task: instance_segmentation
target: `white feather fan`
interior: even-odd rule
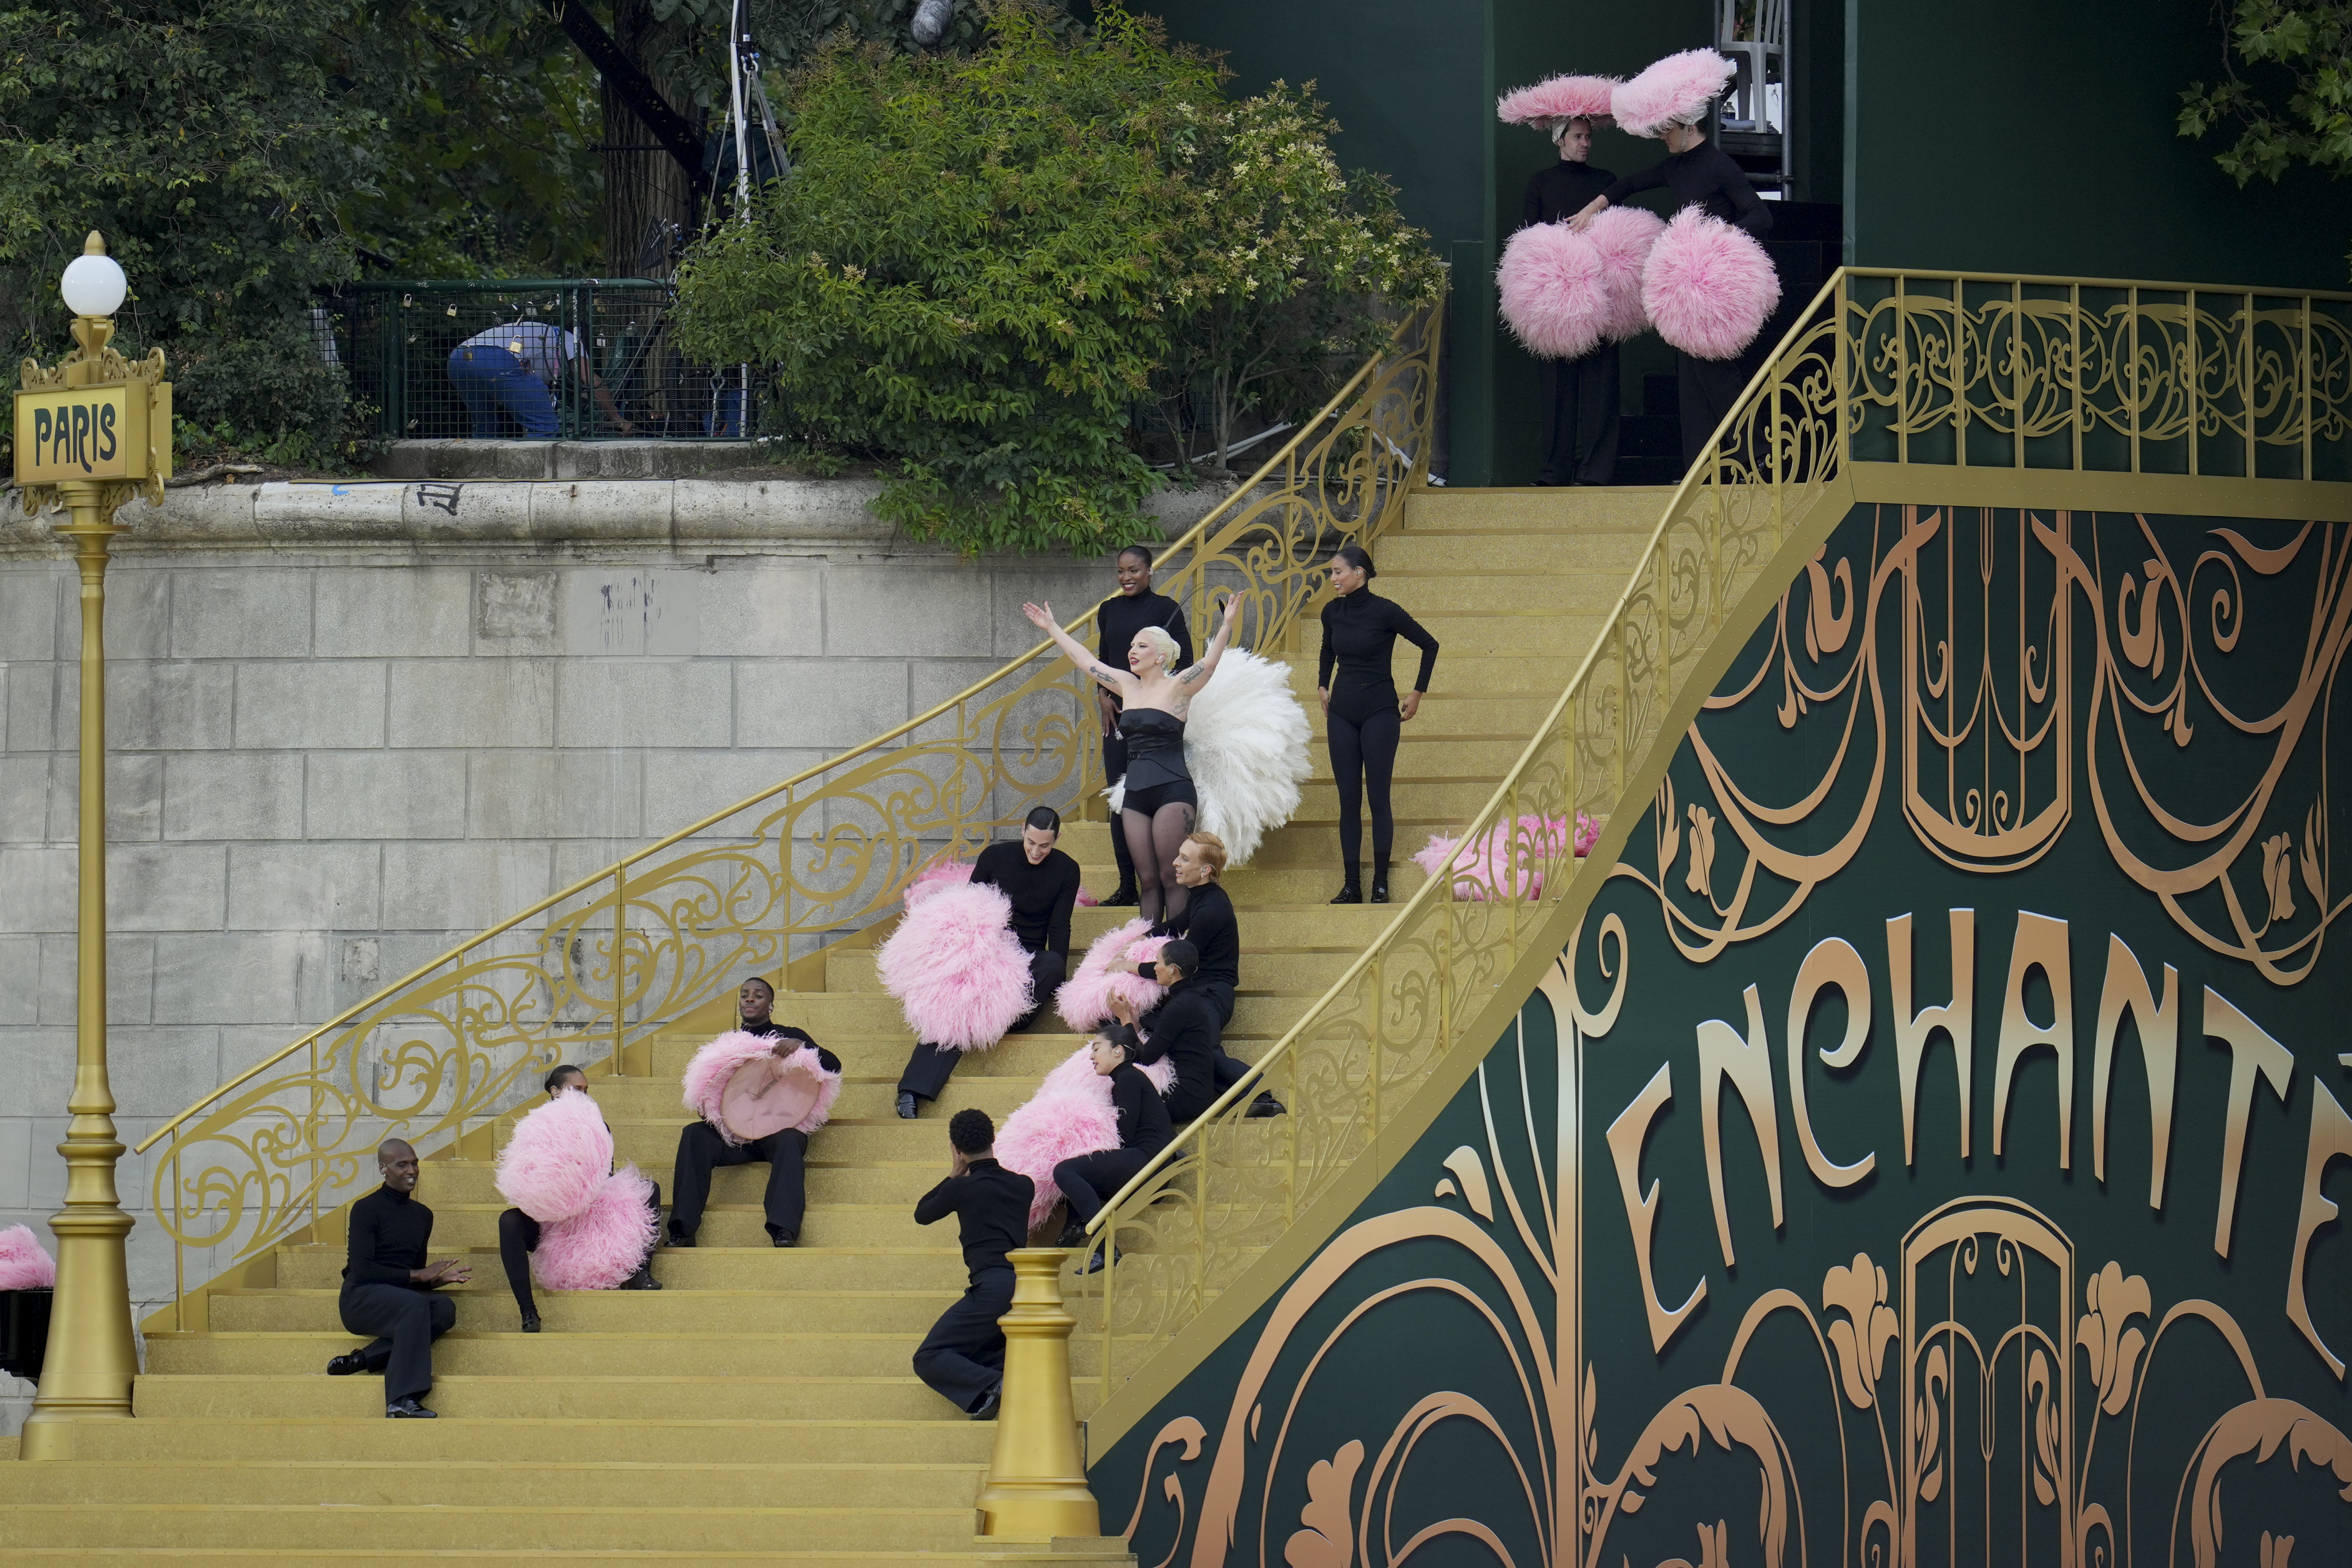
[[[1244,864],[1253,857],[1266,832],[1284,825],[1299,808],[1301,784],[1310,774],[1308,719],[1290,687],[1290,666],[1265,659],[1244,649],[1232,648],[1224,653],[1213,675],[1192,700],[1186,720],[1185,754],[1201,801],[1200,826],[1224,840],[1232,864]]]

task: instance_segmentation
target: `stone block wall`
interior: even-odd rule
[[[1034,643],[1019,604],[1043,596],[1066,615],[1114,589],[1108,560],[961,559],[897,538],[865,509],[871,485],[594,484],[292,486],[173,495],[161,515],[126,507],[108,596],[110,1064],[121,1136],[133,1145],[200,1095],[446,948],[628,852],[928,709]],[[36,524],[0,524],[0,1224],[45,1225],[62,1199],[61,1139],[74,1059],[79,609],[74,568]],[[132,1155],[120,1166],[139,1313],[170,1300],[172,1249],[146,1215],[152,1171]],[[1213,497],[1174,497],[1164,527],[1181,531]],[[29,1388],[1,1405],[14,1431]]]

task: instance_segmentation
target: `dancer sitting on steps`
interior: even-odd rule
[[[1119,696],[1123,707],[1118,726],[1127,746],[1128,764],[1119,821],[1135,863],[1143,917],[1154,923],[1181,911],[1185,894],[1176,883],[1172,862],[1181,845],[1195,826],[1199,800],[1183,756],[1184,718],[1193,695],[1211,678],[1231,639],[1240,607],[1239,597],[1232,597],[1202,660],[1181,670],[1170,669],[1179,652],[1173,638],[1155,626],[1138,631],[1127,652],[1127,670],[1117,669],[1088,652],[1058,625],[1049,606],[1024,602],[1024,612],[1081,671]]]
[[[426,1255],[434,1223],[433,1212],[413,1197],[420,1174],[418,1155],[407,1142],[393,1138],[380,1145],[376,1156],[383,1186],[352,1204],[349,1218],[347,1260],[337,1305],[343,1327],[352,1333],[375,1336],[368,1345],[331,1359],[325,1369],[331,1377],[378,1372],[386,1377],[386,1416],[393,1418],[436,1418],[436,1413],[420,1403],[433,1385],[431,1344],[455,1326],[456,1304],[451,1298],[433,1293],[442,1285],[465,1284],[471,1270],[454,1259],[428,1264]]]
[[[1109,1080],[1119,1142],[1118,1149],[1068,1158],[1056,1164],[1052,1177],[1068,1204],[1068,1223],[1055,1245],[1072,1249],[1085,1244],[1085,1228],[1108,1199],[1143,1169],[1173,1134],[1168,1104],[1134,1061],[1142,1049],[1132,1029],[1115,1025],[1090,1042],[1096,1073]],[[1103,1265],[1099,1247],[1081,1271],[1097,1272]]]
[[[1125,998],[1114,994],[1109,1004],[1118,1020],[1133,1029],[1143,1043],[1132,1059],[1140,1066],[1168,1059],[1175,1064],[1176,1081],[1167,1096],[1169,1115],[1178,1124],[1196,1119],[1246,1073],[1249,1065],[1223,1052],[1221,1025],[1213,996],[1196,979],[1201,963],[1199,950],[1186,939],[1167,942],[1153,967],[1154,977],[1167,988],[1156,1006],[1139,1019]],[[1267,1092],[1260,1091],[1245,1115],[1249,1120],[1281,1115],[1286,1109]]]
[[[919,1201],[913,1214],[918,1223],[928,1226],[953,1215],[959,1218],[961,1244],[970,1282],[962,1297],[940,1318],[913,1355],[913,1370],[925,1384],[978,1420],[993,1419],[1001,1401],[1005,1340],[998,1322],[1011,1307],[1015,1274],[1006,1254],[1025,1244],[1034,1185],[1028,1177],[1004,1168],[994,1158],[994,1124],[985,1112],[969,1108],[957,1113],[950,1121],[950,1174]]]
[[[502,1267],[520,1312],[520,1331],[529,1334],[542,1332],[542,1322],[532,1290],[530,1258],[540,1246],[543,1226],[519,1207],[509,1207],[500,1213],[497,1226]],[[568,1089],[589,1093],[589,1080],[580,1067],[561,1063],[547,1074],[541,1086],[550,1103]],[[652,1276],[649,1258],[618,1288],[627,1290],[659,1290],[663,1286]],[[661,1192],[656,1183],[652,1189],[652,1203],[657,1217]]]
[[[677,1248],[695,1247],[714,1168],[765,1161],[772,1166],[764,1197],[764,1226],[775,1248],[795,1245],[805,1211],[804,1159],[810,1134],[792,1125],[743,1142],[735,1142],[706,1119],[682,1128],[677,1151],[672,1186],[673,1205],[667,1228],[667,1245]],[[772,1022],[773,989],[762,977],[745,979],[739,990],[740,1033],[777,1040],[776,1054],[788,1057],[802,1047],[814,1051],[821,1070],[837,1082],[842,1063],[803,1030]]]

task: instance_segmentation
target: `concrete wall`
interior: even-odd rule
[[[110,1023],[119,1128],[132,1145],[206,1091],[466,936],[657,838],[929,707],[1034,643],[1018,604],[1041,596],[1070,614],[1112,588],[1107,560],[961,559],[898,538],[863,509],[873,486],[686,483],[285,486],[173,495],[162,517],[133,507],[109,581]],[[74,1057],[79,609],[71,562],[20,516],[0,526],[0,1224],[45,1225],[62,1199],[61,1141]],[[172,1254],[157,1227],[142,1221],[131,1235],[133,1294],[142,1313],[169,1299]],[[123,1202],[143,1210],[152,1173],[133,1155],[120,1169]],[[1187,526],[1212,497],[1171,496],[1168,527]],[[1,1405],[14,1431],[30,1388]]]

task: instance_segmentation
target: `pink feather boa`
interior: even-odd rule
[[[1497,100],[1497,118],[1507,124],[1533,124],[1562,121],[1575,118],[1603,119],[1612,114],[1612,94],[1621,79],[1613,77],[1561,74],[1507,93]]]
[[[908,1026],[921,1040],[962,1051],[992,1048],[1033,1005],[1029,958],[1010,929],[1010,907],[1005,894],[992,886],[968,884],[943,888],[908,910],[897,932],[877,950],[877,969],[883,989],[900,1002]]]
[[[569,1219],[588,1208],[613,1166],[614,1143],[609,1130],[589,1095],[577,1090],[567,1090],[521,1118],[496,1161],[493,1186],[509,1204],[542,1224]]]
[[[778,1040],[733,1030],[717,1037],[698,1051],[688,1065],[682,1080],[683,1105],[713,1126],[730,1145],[740,1142],[727,1130],[720,1109],[728,1081],[744,1063],[769,1054]],[[841,1074],[824,1071],[821,1059],[814,1050],[803,1044],[784,1060],[800,1060],[807,1071],[816,1075],[823,1084],[816,1103],[795,1129],[810,1134],[824,1127],[841,1090]]]
[[[1063,1160],[1119,1147],[1116,1112],[1111,1102],[1109,1080],[1095,1072],[1089,1046],[1082,1046],[1047,1075],[1035,1094],[1008,1116],[997,1134],[994,1148],[1000,1165],[1031,1177],[1034,1189],[1028,1225],[1033,1232],[1045,1225],[1063,1196],[1053,1181],[1054,1167]],[[1175,1081],[1174,1063],[1166,1060],[1140,1069],[1164,1097]]]
[[[608,1290],[619,1285],[640,1267],[656,1244],[658,1216],[650,1205],[653,1186],[632,1164],[606,1176],[585,1209],[571,1218],[544,1226],[533,1260],[533,1272],[542,1286],[558,1291]]]
[[[56,1267],[54,1260],[29,1228],[20,1224],[0,1230],[0,1291],[55,1289]]]
[[[1753,341],[1780,297],[1780,280],[1769,256],[1752,236],[1693,205],[1677,213],[1653,246],[1643,267],[1642,302],[1662,338],[1675,348],[1698,358],[1717,361],[1735,358]]]
[[[1699,47],[1671,55],[1653,63],[1632,79],[1618,86],[1612,92],[1610,110],[1622,129],[1639,137],[1659,138],[1670,123],[1690,120],[1723,90],[1737,68],[1735,63],[1709,48]]]
[[[1648,329],[1651,323],[1642,299],[1642,275],[1651,249],[1666,226],[1664,221],[1645,208],[1616,205],[1595,216],[1584,234],[1601,258],[1604,304],[1600,334],[1608,340],[1622,342]]]
[[[1510,236],[1496,272],[1499,308],[1503,319],[1530,353],[1541,358],[1578,359],[1598,346],[1609,310],[1602,256],[1591,239],[1561,223],[1531,225]]]
[[[1135,973],[1132,966],[1155,958],[1169,938],[1146,936],[1150,923],[1139,917],[1102,934],[1092,942],[1076,971],[1055,992],[1055,1009],[1063,1021],[1075,1032],[1088,1033],[1113,1018],[1109,1002],[1114,994],[1132,1003],[1138,1015],[1150,1010],[1163,994],[1163,987]],[[1127,973],[1113,974],[1111,965],[1124,962]]]
[[[1450,864],[1454,876],[1454,895],[1458,899],[1486,901],[1492,891],[1516,882],[1516,897],[1528,900],[1540,896],[1543,885],[1542,862],[1559,856],[1567,846],[1567,823],[1565,818],[1522,815],[1508,841],[1502,836],[1504,824],[1494,826],[1465,848],[1460,840],[1433,835],[1425,848],[1410,858],[1432,877],[1440,876]],[[1578,813],[1573,852],[1580,858],[1588,853],[1598,836],[1599,825],[1588,813]],[[1516,863],[1507,868],[1503,851],[1508,845]]]

